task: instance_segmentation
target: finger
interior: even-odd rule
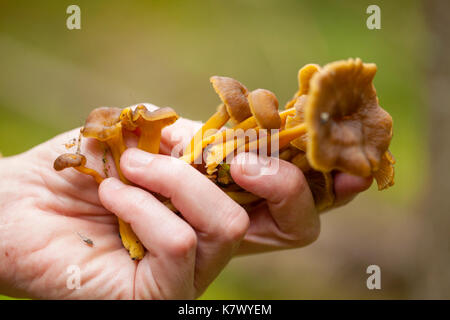
[[[152,271],[146,270],[140,271],[156,277],[160,288],[173,293],[192,287],[194,279],[194,272],[196,248],[197,241],[195,232],[187,223],[177,216],[149,193],[136,187],[126,185],[114,178],[109,178],[102,182],[99,188],[99,196],[102,203],[107,209],[129,224],[148,251],[139,265],[146,266],[146,261],[151,267]],[[137,283],[137,290],[149,290],[153,292],[158,291],[158,286],[153,287]],[[157,293],[164,297],[164,292]],[[140,292],[141,296],[146,296],[145,293]],[[186,292],[178,292],[181,294]]]
[[[197,131],[201,128],[202,124],[201,122],[189,120],[183,118],[179,118],[175,123],[169,126],[164,128],[162,132],[161,143],[161,153],[178,157],[182,154],[182,152],[189,143],[191,139]]]
[[[249,223],[248,216],[244,209],[232,200],[213,183],[198,171],[186,163],[178,159],[162,155],[150,154],[137,149],[129,149],[121,157],[121,168],[126,177],[131,181],[147,189],[158,193],[171,199],[172,203],[181,213],[190,225],[194,227],[198,234],[197,269],[196,283],[199,289],[203,289],[213,280],[229,260],[237,248],[247,229]]]
[[[249,232],[265,232],[266,236],[271,232],[276,236],[287,241],[290,245],[301,246],[308,244],[316,239],[320,230],[320,223],[318,215],[315,209],[313,197],[306,181],[301,171],[291,163],[275,158],[259,157],[253,153],[240,153],[233,160],[231,164],[231,174],[235,182],[243,188],[254,194],[267,200],[268,211],[264,220],[264,210],[260,211],[258,216],[250,217],[252,223]],[[278,230],[274,230],[270,219],[274,222]]]
[[[344,205],[349,202],[356,197],[357,194],[366,190],[371,186],[373,180],[372,176],[367,178],[351,175],[346,173],[338,172],[334,177],[334,188],[336,197],[334,206],[340,206]]]

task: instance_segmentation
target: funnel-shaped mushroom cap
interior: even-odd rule
[[[372,172],[378,170],[382,156],[388,148],[392,135],[392,117],[379,106],[375,89],[372,83],[376,70],[376,64],[363,64],[360,59],[348,59],[350,60],[330,63],[314,75],[310,83],[310,89],[306,105],[305,118],[309,136],[307,150],[308,159],[313,168],[320,171],[328,172],[334,169],[365,177],[370,176]]]
[[[109,107],[101,107],[93,110],[89,115],[85,122],[85,124],[81,131],[84,137],[93,138],[101,141],[105,141],[110,139],[115,136],[121,133],[121,127],[117,126],[121,113],[121,109],[117,108]]]
[[[168,107],[157,109],[153,111],[149,111],[144,105],[140,105],[136,107],[133,113],[133,122],[139,125],[148,122],[153,122],[160,121],[161,126],[167,126],[172,124],[178,119],[178,115],[172,108]]]
[[[295,116],[287,116],[286,121],[285,128],[287,129],[292,128],[301,124],[305,123],[305,109],[306,105],[307,95],[302,95],[296,99],[294,106],[295,110]],[[306,132],[304,135],[291,141],[291,145],[302,151],[306,151],[307,147],[307,143],[308,135]]]
[[[76,167],[85,166],[86,162],[86,159],[84,155],[80,154],[75,154],[67,153],[59,156],[54,162],[54,168],[56,171],[60,171],[66,168],[72,167]]]
[[[251,111],[256,120],[256,122],[260,128],[271,129],[279,129],[281,125],[281,120],[280,116],[278,112],[278,101],[275,95],[271,91],[263,89],[257,89],[248,94],[248,100]]]
[[[237,123],[241,122],[251,116],[251,112],[247,98],[248,92],[247,88],[237,80],[228,77],[214,76],[210,78],[210,80],[216,92],[225,105],[227,109],[228,113],[233,121]]]

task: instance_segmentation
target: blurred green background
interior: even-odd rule
[[[391,149],[397,160],[395,187],[380,193],[374,187],[344,208],[325,214],[322,218],[322,234],[317,242],[306,248],[234,259],[202,298],[292,299],[317,298],[412,298],[429,297],[420,289],[423,285],[417,265],[417,232],[422,216],[418,209],[429,174],[427,152],[428,115],[426,74],[431,36],[424,19],[424,2],[411,0],[399,1],[268,1],[264,0],[218,1],[35,1],[0,0],[0,151],[6,156],[19,153],[62,132],[81,125],[92,108],[105,105],[122,107],[142,102],[172,107],[184,117],[204,121],[214,110],[219,101],[208,80],[213,75],[231,76],[243,82],[249,89],[266,88],[276,93],[281,105],[293,95],[297,88],[296,76],[299,68],[308,63],[325,64],[334,60],[359,57],[366,62],[375,62],[378,67],[375,83],[381,104],[394,118],[394,134]],[[375,263],[382,268],[382,290],[369,291],[366,287],[366,267]],[[66,25],[66,9],[72,3],[81,7],[81,30],[67,30]],[[372,3],[381,7],[381,30],[369,30],[366,26],[366,9]]]

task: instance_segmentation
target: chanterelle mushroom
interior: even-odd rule
[[[255,118],[257,124],[260,128],[269,129],[279,129],[281,125],[281,120],[280,116],[278,112],[278,101],[276,97],[273,93],[268,90],[262,89],[258,89],[253,91],[248,94],[248,100],[250,108],[252,113]]]
[[[154,111],[149,111],[143,104],[136,107],[133,113],[132,120],[133,124],[140,128],[140,135],[138,144],[138,148],[148,152],[157,154],[159,151],[161,136],[161,132],[163,128],[174,123],[178,119],[178,115],[173,109],[168,107],[157,109]]]
[[[251,116],[251,112],[247,98],[248,92],[247,88],[243,84],[236,80],[228,77],[214,76],[210,78],[210,80],[216,92],[219,96],[225,105],[228,113],[232,121],[236,123],[239,123]]]
[[[247,99],[248,91],[246,87],[238,81],[229,77],[213,76],[210,79],[214,89],[219,96],[223,103],[218,108],[216,113],[208,119],[206,123],[202,127],[194,136],[184,151],[183,158],[187,162],[191,163],[200,155],[204,145],[203,140],[214,134],[213,129],[218,130],[227,123],[229,119],[235,123],[239,123],[251,116],[250,106]]]
[[[86,163],[86,158],[84,155],[76,153],[74,154],[70,153],[66,153],[59,156],[54,162],[54,168],[57,172],[67,168],[72,167],[78,171],[91,176],[94,178],[96,182],[100,184],[104,179],[96,170],[85,167]]]
[[[85,124],[81,131],[84,137],[88,138],[92,138],[106,143],[111,151],[116,167],[119,173],[119,176],[122,181],[127,182],[127,179],[125,178],[120,170],[120,156],[127,149],[123,139],[122,126],[119,120],[121,109],[109,107],[101,107],[93,110],[89,115],[85,122]]]
[[[310,88],[306,104],[305,119],[309,135],[307,149],[308,160],[314,169],[324,172],[329,172],[334,169],[365,177],[369,176],[379,169],[382,156],[387,151],[392,135],[392,117],[379,106],[375,89],[372,83],[377,68],[375,64],[365,64],[359,59],[350,59],[346,61],[339,61],[328,64],[322,69],[314,74],[310,82]]]
[[[81,132],[84,137],[93,138],[106,143],[111,151],[120,179],[125,183],[129,184],[128,180],[124,176],[120,169],[120,158],[122,154],[126,149],[126,146],[123,139],[122,126],[120,121],[120,117],[122,110],[118,108],[101,107],[93,110],[89,115]],[[119,226],[119,230],[124,247],[129,251],[130,257],[134,260],[138,260],[142,259],[145,253],[144,248],[139,240],[132,230],[130,225],[119,218],[118,217]]]

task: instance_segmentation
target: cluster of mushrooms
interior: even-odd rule
[[[193,166],[214,182],[233,199],[249,211],[263,200],[244,190],[233,181],[227,160],[240,152],[259,152],[264,148],[264,155],[278,155],[281,159],[291,162],[302,170],[313,194],[316,207],[319,212],[331,207],[334,203],[333,174],[337,171],[344,172],[363,177],[373,176],[377,182],[379,191],[394,185],[394,158],[388,149],[392,136],[392,118],[380,105],[372,82],[377,69],[375,64],[363,63],[359,58],[329,63],[323,67],[313,64],[309,64],[300,69],[298,75],[298,91],[280,112],[276,95],[265,89],[250,91],[238,81],[227,77],[213,76],[210,80],[222,103],[194,136],[180,158]],[[122,136],[126,130],[139,137],[138,148],[151,153],[159,153],[161,132],[164,127],[173,124],[179,117],[172,108],[163,108],[151,111],[142,105],[134,108],[123,109],[104,107],[93,110],[82,127],[76,153],[67,153],[60,156],[54,161],[54,167],[57,171],[70,167],[93,177],[98,184],[105,178],[100,173],[86,166],[86,158],[80,152],[81,136],[96,139],[104,143],[110,151],[120,178],[124,183],[131,184],[120,171],[120,157],[127,147]],[[128,224],[119,219],[119,230],[123,245],[129,252],[131,258],[139,260],[145,255],[144,248]],[[156,195],[163,203],[176,212],[169,199]],[[253,134],[240,134],[252,130]],[[104,175],[109,175],[105,166]]]

